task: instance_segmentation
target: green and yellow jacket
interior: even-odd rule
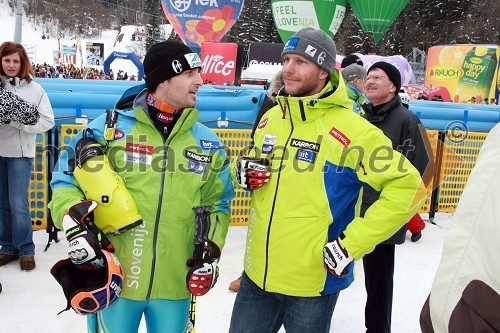
[[[392,149],[391,141],[380,130],[352,111],[352,105],[348,99],[344,82],[336,68],[329,83],[319,94],[306,97],[277,96],[278,105],[265,113],[257,127],[254,138],[255,144],[248,155],[270,159],[271,165],[271,182],[252,192],[251,208],[244,262],[245,271],[251,280],[264,290],[294,296],[316,296],[328,294],[347,288],[353,280],[353,263],[349,264],[347,277],[339,278],[327,272],[324,266],[323,251],[324,244],[341,236],[341,242],[356,260],[373,250],[375,246],[392,235],[418,211],[425,196],[425,190],[418,172],[401,154]],[[379,200],[373,204],[363,219],[359,215],[360,195],[363,187],[370,187],[382,192]]]
[[[117,107],[119,113],[114,139],[108,142],[106,153],[115,170],[124,180],[127,188],[134,200],[144,223],[120,235],[109,235],[125,273],[121,296],[133,300],[158,299],[184,299],[190,296],[186,286],[186,275],[188,271],[185,261],[193,255],[194,214],[192,207],[202,205],[212,206],[209,237],[222,248],[228,231],[230,209],[229,202],[234,197],[234,189],[223,144],[214,132],[197,121],[199,112],[195,109],[184,109],[166,142],[147,114],[146,90],[139,92],[135,86],[125,93]],[[51,182],[53,196],[49,206],[56,226],[61,229],[62,218],[71,206],[86,198],[72,174],[71,161],[74,157],[75,145],[82,136],[80,131],[61,155]],[[107,115],[102,115],[88,125],[101,145],[107,144],[103,136]],[[100,179],[96,179],[97,187]]]

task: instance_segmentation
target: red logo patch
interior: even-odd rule
[[[152,155],[154,147],[152,146],[143,145],[131,143],[126,143],[125,149],[126,151],[130,151],[136,153],[140,153],[150,155]]]
[[[164,113],[158,113],[157,115],[157,119],[162,122],[164,123],[168,123],[173,121],[174,120],[174,116],[170,114]]]
[[[120,130],[115,130],[114,136],[114,140],[116,140],[120,139],[124,137],[124,132]]]
[[[259,123],[258,128],[260,129],[264,128],[267,124],[268,120],[268,118],[267,118],[263,120]]]
[[[330,131],[329,133],[337,140],[341,143],[346,147],[351,143],[351,140],[347,138],[344,134],[333,127]]]

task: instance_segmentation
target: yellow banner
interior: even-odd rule
[[[426,69],[425,84],[432,92],[440,94],[446,100],[445,96],[454,102],[470,102],[473,96],[476,103],[481,103],[482,100],[486,98],[490,99],[495,97],[495,92],[497,88],[497,84],[499,68],[500,48],[498,45],[488,45],[459,44],[455,45],[435,46],[429,49]]]

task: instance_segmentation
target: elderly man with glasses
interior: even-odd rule
[[[398,94],[401,87],[401,78],[399,70],[391,64],[386,62],[376,62],[368,70],[366,82],[366,96],[370,101],[363,105],[364,117],[371,123],[383,131],[386,136],[392,141],[393,149],[398,151],[406,157],[420,173],[425,183],[433,171],[431,160],[426,148],[425,139],[426,133],[418,118],[401,104],[401,100]],[[363,260],[365,275],[365,285],[367,292],[367,300],[365,310],[365,323],[368,333],[391,333],[391,321],[393,290],[393,282],[395,255],[395,245],[404,243],[407,226],[405,225],[398,231],[385,241],[376,246],[374,251],[364,256]],[[363,196],[361,208],[361,216],[363,217],[371,205],[379,199],[380,193],[366,186],[363,190]]]

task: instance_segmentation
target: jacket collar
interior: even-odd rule
[[[348,109],[352,108],[347,96],[346,87],[343,79],[340,74],[339,70],[335,68],[331,76],[331,78],[322,91],[315,95],[302,97],[284,96],[277,96],[276,99],[283,114],[283,118],[287,118],[291,117],[294,122],[298,121],[303,122],[311,122],[321,117],[327,112],[331,112],[331,108],[336,107],[342,107]]]
[[[371,122],[373,122],[371,123],[383,121],[388,113],[401,104],[401,100],[399,96],[400,95],[395,95],[393,99],[392,99],[388,102],[375,114],[373,112],[373,106],[372,102],[365,104],[362,105],[363,109],[365,112],[365,118]]]
[[[141,85],[134,86],[126,90],[122,96],[116,104],[115,108],[120,113],[126,116],[135,117],[138,121],[154,127],[154,125],[149,117],[147,110],[148,108],[147,101],[148,91],[145,84],[139,84]],[[173,132],[179,131],[180,132],[186,131],[193,126],[197,120],[199,115],[199,110],[192,108],[185,108],[181,116],[178,120]],[[180,129],[179,126],[183,126]]]
[[[4,88],[11,86],[14,87],[19,88],[27,85],[28,83],[26,79],[21,79],[18,77],[10,78],[6,76],[2,75],[0,77],[2,85]]]

